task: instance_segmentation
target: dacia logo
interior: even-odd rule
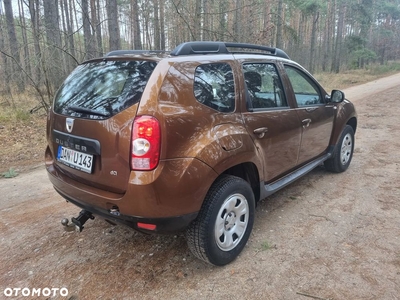
[[[66,128],[69,133],[71,133],[73,128],[74,123],[74,119],[70,118],[66,118]]]

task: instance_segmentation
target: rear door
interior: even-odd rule
[[[287,64],[284,67],[293,91],[294,99],[297,106],[296,112],[301,123],[302,131],[302,138],[298,161],[298,165],[313,159],[322,154],[327,150],[332,132],[335,109],[333,105],[325,103],[325,97],[326,93],[319,86],[309,75],[298,67]]]
[[[156,62],[136,60],[108,60],[89,61],[77,67],[65,81],[59,90],[55,98],[50,120],[50,146],[57,168],[70,177],[86,184],[109,191],[123,193],[126,188],[130,172],[130,146],[132,125],[141,96],[149,78],[156,66]]]
[[[296,110],[289,106],[285,92],[283,88],[281,80],[274,63],[266,62],[256,62],[254,63],[243,63],[242,67],[244,76],[245,86],[245,95],[247,106],[247,110],[243,114],[244,121],[247,129],[254,141],[264,160],[264,181],[268,182],[288,171],[294,167],[297,162],[301,139],[301,128]]]

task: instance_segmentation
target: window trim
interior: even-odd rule
[[[226,113],[224,114],[234,113],[236,110],[236,104],[237,86],[234,73],[234,69],[230,63],[225,61],[221,61],[223,62],[208,62],[199,64],[195,67],[193,75],[193,96],[196,101],[197,102],[219,113]],[[198,78],[205,83],[211,86],[213,86],[211,84],[199,76],[196,76],[196,73],[199,67],[201,68],[202,66],[206,66],[209,65],[224,65],[229,66],[230,70],[232,74],[233,94],[233,99],[231,99],[233,106],[227,111],[220,110],[213,105],[214,106],[208,105],[204,102],[206,101],[201,102],[196,96],[195,89],[195,83],[200,81],[195,80]]]
[[[246,104],[246,108],[248,112],[261,112],[270,111],[287,110],[291,109],[287,95],[284,86],[281,74],[280,74],[278,65],[274,62],[268,61],[269,62],[263,61],[246,61],[241,63],[241,75],[243,79],[245,96]],[[256,64],[271,65],[273,66],[275,70],[281,85],[281,90],[285,98],[286,104],[285,106],[274,107],[256,108],[251,107],[249,90],[248,89],[244,76],[245,71],[244,69],[244,65],[250,65],[252,64]]]
[[[292,64],[284,63],[283,66],[287,80],[290,85],[291,90],[293,94],[294,100],[295,108],[307,108],[315,106],[323,106],[326,104],[324,101],[323,93],[320,86],[308,71],[304,70],[304,69]],[[299,105],[299,104],[296,98],[296,94],[293,87],[292,83],[288,74],[286,71],[286,67],[292,68],[304,76],[302,76],[317,92],[319,96],[320,100],[320,102],[315,104]]]

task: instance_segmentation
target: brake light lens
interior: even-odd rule
[[[152,170],[156,168],[159,162],[160,154],[161,137],[161,133],[159,121],[155,118],[151,116],[140,116],[135,118],[132,128],[131,157],[131,170]]]
[[[138,222],[137,224],[138,228],[147,229],[145,230],[150,230],[154,231],[156,229],[156,225],[154,224],[150,224]]]

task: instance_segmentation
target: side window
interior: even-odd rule
[[[323,103],[321,94],[320,94],[319,90],[313,81],[305,73],[298,69],[287,65],[285,65],[285,70],[288,77],[291,83],[295,96],[297,104],[299,107],[303,106],[321,104]]]
[[[218,111],[223,112],[232,112],[235,108],[235,97],[233,73],[230,65],[225,63],[213,63],[211,64],[204,64],[197,67],[195,72],[194,85],[194,95],[197,101]]]
[[[247,100],[248,108],[253,109],[263,109],[284,107],[288,107],[284,92],[283,91],[282,84],[275,66],[274,64],[266,63],[243,64],[243,72],[247,90]]]

